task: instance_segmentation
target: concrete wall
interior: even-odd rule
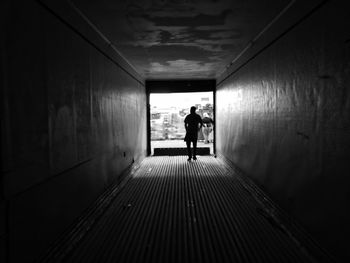
[[[18,3],[7,4],[5,40],[2,44],[2,72],[4,86],[3,97],[2,140],[3,166],[1,207],[1,243],[8,248],[3,251],[10,262],[31,262],[47,249],[94,201],[112,183],[120,180],[120,174],[135,161],[140,161],[146,154],[146,94],[143,80],[120,58],[116,56],[94,31],[67,6],[60,7],[57,11],[35,1],[22,1]]]
[[[245,62],[218,81],[217,94],[217,152],[231,160],[258,184],[291,215],[296,218],[315,239],[339,259],[349,262],[350,254],[348,247],[348,238],[350,234],[350,214],[348,210],[350,199],[349,159],[350,155],[350,53],[349,16],[344,1],[329,1],[302,19],[302,12],[294,12],[300,15],[298,23],[292,21],[286,28],[293,26],[269,45],[260,48],[260,53],[252,54]],[[282,28],[278,21],[276,26]]]

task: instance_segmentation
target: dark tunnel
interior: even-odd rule
[[[234,225],[236,206],[246,210],[237,200],[254,200],[266,208],[255,210],[269,220],[274,220],[266,229],[288,233],[288,225],[299,230],[292,238],[297,246],[286,254],[309,248],[303,242],[312,242],[313,248],[308,252],[313,258],[306,262],[350,262],[349,238],[350,234],[350,179],[349,174],[350,140],[350,19],[346,1],[334,0],[286,1],[208,1],[120,1],[46,0],[5,1],[1,5],[1,85],[2,101],[1,122],[2,168],[0,198],[0,262],[116,262],[114,257],[82,261],[80,254],[66,251],[67,247],[80,247],[74,242],[79,233],[98,233],[98,222],[106,222],[105,214],[112,214],[120,227],[125,226],[125,235],[137,239],[136,230],[146,233],[148,229],[140,227],[138,219],[149,214],[135,212],[128,220],[123,214],[103,212],[120,204],[126,212],[136,199],[140,204],[147,201],[140,193],[148,193],[154,205],[167,208],[171,189],[178,192],[187,185],[194,193],[185,188],[174,204],[185,203],[191,217],[195,212],[202,216],[203,228],[193,229],[193,237],[179,230],[179,239],[195,243],[197,233],[200,244],[196,254],[176,254],[181,245],[171,243],[162,253],[175,253],[172,262],[230,262],[237,255],[237,262],[271,262],[267,253],[257,257],[259,244],[252,236],[239,236],[252,250],[245,254],[231,249],[236,241],[229,234],[231,230],[220,230],[223,236],[208,230],[208,239],[204,230],[210,223],[210,206],[215,213],[213,221]],[[215,107],[215,155],[199,158],[192,171],[185,159],[170,159],[150,156],[149,93],[154,92],[191,92],[213,91]],[[120,239],[120,246],[125,250],[118,262],[166,262],[153,249],[143,261],[135,256],[144,243],[133,253],[132,239]],[[226,175],[230,169],[240,174],[237,184]],[[203,173],[203,178],[175,174],[188,172]],[[280,262],[304,262],[281,256]],[[207,238],[213,250],[204,250]],[[190,197],[199,201],[196,211]],[[246,190],[239,190],[236,184],[246,185]],[[169,180],[157,179],[159,175],[168,176]],[[209,237],[216,237],[218,242],[212,244]],[[232,198],[235,190],[242,198]],[[252,231],[249,226],[236,231]],[[275,234],[279,241],[288,237]],[[215,199],[207,198],[203,189]],[[150,234],[155,226],[149,222]],[[279,210],[283,220],[277,220]],[[83,248],[89,242],[82,240]],[[156,247],[161,251],[161,242]],[[143,176],[132,176],[144,172]]]

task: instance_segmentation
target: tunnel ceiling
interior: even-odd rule
[[[119,51],[136,69],[145,79],[202,79],[218,77],[230,63],[269,22],[288,4],[291,0],[270,0],[266,1],[256,0],[126,0],[73,0],[75,5],[113,44]]]

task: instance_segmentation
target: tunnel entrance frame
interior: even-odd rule
[[[151,154],[151,129],[150,122],[151,118],[150,107],[150,93],[177,93],[208,92],[213,92],[213,108],[214,120],[216,120],[216,79],[191,80],[168,80],[146,80],[145,83],[146,88],[147,118],[147,155],[150,156]],[[213,148],[214,156],[216,153],[216,125],[214,125],[213,138],[214,139]]]

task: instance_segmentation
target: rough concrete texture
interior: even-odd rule
[[[7,56],[1,60],[6,67],[6,83],[4,91],[4,122],[9,124],[3,131],[4,150],[6,156],[4,163],[4,195],[9,208],[7,216],[8,230],[9,262],[31,262],[47,249],[108,186],[119,179],[122,172],[134,162],[140,161],[146,154],[146,94],[144,85],[131,74],[98,50],[89,39],[85,39],[64,22],[35,2],[29,1],[25,3],[13,3],[9,11],[5,46]]]
[[[350,23],[347,9],[342,1],[328,1],[327,3],[249,62],[217,87],[217,152],[230,159],[264,189],[287,211],[301,223],[314,238],[340,260],[349,262],[348,238],[350,234],[350,214],[348,210],[350,181],[349,174],[350,138],[349,134],[350,120],[350,47],[348,30]]]

